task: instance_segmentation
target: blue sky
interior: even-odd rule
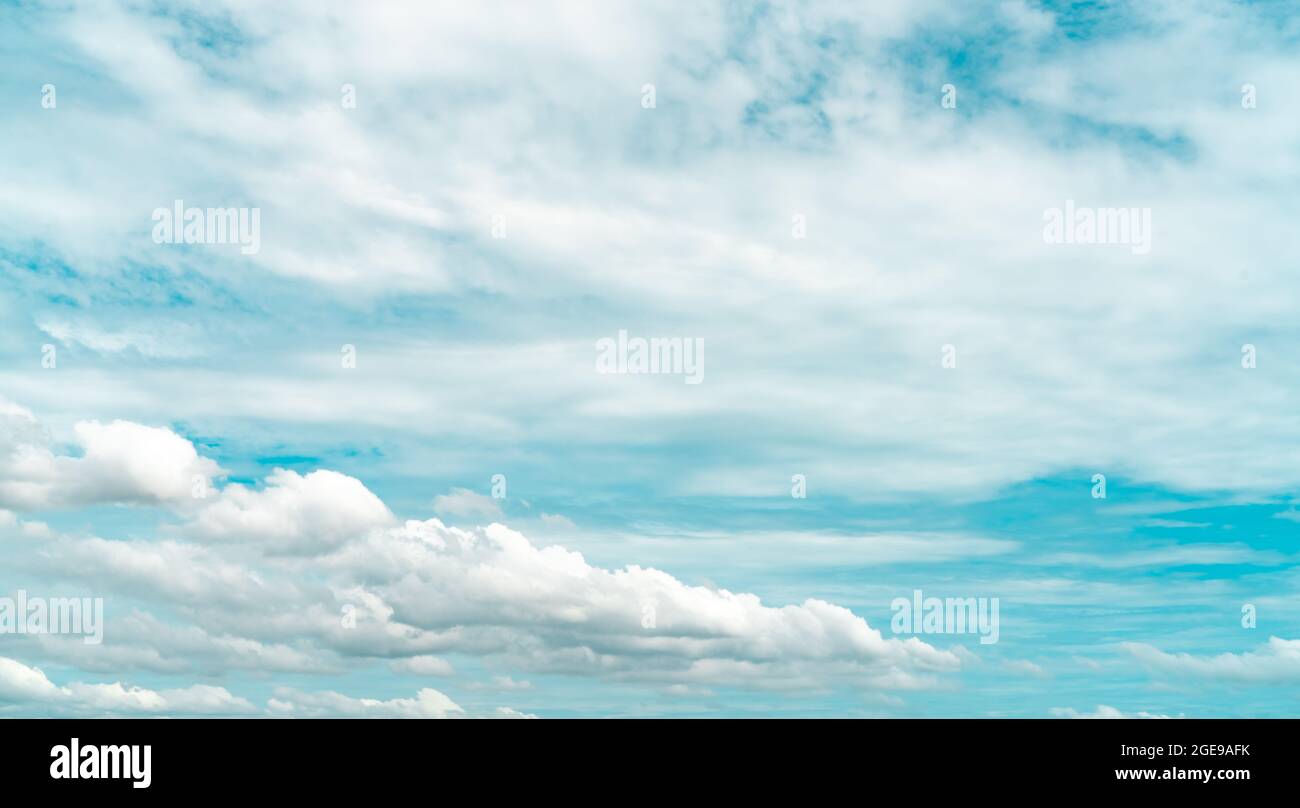
[[[74,636],[0,633],[0,714],[563,716],[849,715],[878,716],[1294,716],[1300,672],[1297,356],[1300,17],[1287,2],[1009,2],[464,4],[178,3],[1,4],[0,143],[0,595],[103,597],[107,621],[101,646]],[[918,590],[939,597],[999,599],[999,642],[964,634],[895,635],[890,602]],[[597,342],[618,334],[703,340],[703,378],[597,373]],[[259,210],[260,246],[156,243],[152,213],[174,204]],[[1044,212],[1070,205],[1150,211],[1150,247],[1045,242]],[[805,476],[807,498],[792,497],[792,475]]]

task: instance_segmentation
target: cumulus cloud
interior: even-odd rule
[[[0,398],[0,505],[22,511],[110,503],[155,505],[184,503],[193,499],[196,491],[205,490],[222,471],[213,460],[199,456],[192,443],[166,428],[152,427],[120,420],[105,424],[95,421],[81,421],[74,426],[74,437],[82,452],[81,456],[56,455],[49,447],[49,434],[30,412]]]
[[[554,672],[655,684],[725,685],[784,690],[819,689],[836,682],[868,690],[925,688],[962,667],[959,656],[915,639],[886,637],[847,609],[817,598],[785,606],[765,605],[756,595],[687,584],[661,570],[633,565],[614,570],[591,565],[582,555],[559,546],[540,546],[502,524],[460,530],[435,519],[391,524],[388,510],[353,478],[319,472],[306,478],[277,470],[263,493],[245,490],[216,504],[222,519],[203,521],[211,509],[199,513],[195,525],[230,527],[228,533],[296,550],[292,555],[264,555],[241,543],[196,544],[171,539],[122,541],[61,536],[41,546],[38,555],[46,569],[181,610],[192,630],[183,630],[140,612],[123,621],[124,635],[105,659],[155,670],[182,648],[217,670],[262,666],[283,670],[326,670],[351,657],[390,658],[395,670],[423,675],[448,675],[452,670],[437,654],[462,653],[488,658],[506,669]],[[498,687],[521,687],[518,681],[502,675]],[[326,482],[322,491],[304,493],[315,479]],[[339,512],[358,514],[349,522]]]
[[[592,566],[579,554],[557,546],[537,547],[520,533],[500,524],[468,530],[449,527],[435,519],[377,531],[320,559],[322,567],[357,580],[372,599],[360,613],[358,628],[400,625],[419,631],[418,637],[440,648],[498,655],[521,667],[662,682],[732,683],[768,687],[808,687],[837,677],[869,687],[922,687],[930,675],[960,668],[957,656],[913,639],[886,638],[849,610],[818,599],[781,607],[765,606],[756,595],[686,585],[665,572],[634,566],[612,570]]]
[[[14,702],[45,701],[62,698],[65,694],[52,684],[40,669],[27,666],[12,659],[0,657],[0,701]]]
[[[309,642],[319,653],[392,657],[403,671],[441,673],[442,665],[424,658],[435,652],[456,652],[488,657],[515,668],[656,683],[728,684],[773,689],[816,689],[836,681],[870,689],[910,689],[934,685],[936,676],[960,669],[960,657],[917,640],[886,638],[849,610],[818,599],[781,607],[765,606],[756,595],[686,585],[663,571],[632,566],[612,571],[588,564],[581,555],[558,547],[537,547],[521,534],[501,525],[465,530],[449,527],[436,519],[377,530],[319,557],[295,559],[291,565],[266,564],[255,573],[186,545],[108,542],[96,539],[77,541],[84,574],[103,580],[106,569],[135,589],[145,587],[166,601],[181,602],[205,631],[222,636],[249,636],[274,645]],[[180,581],[166,577],[167,555],[187,558],[185,574]],[[328,587],[293,586],[292,580],[306,572],[329,581]]]
[[[304,476],[290,470],[277,469],[267,478],[264,490],[253,490],[237,483],[225,487],[215,502],[203,508],[196,516],[191,527],[194,534],[206,540],[232,540],[254,543],[269,552],[290,553],[312,553],[332,548],[373,528],[393,523],[395,519],[383,502],[355,478],[329,470],[316,470]]]
[[[165,714],[169,715],[254,713],[257,709],[246,699],[234,696],[222,687],[199,685],[179,689],[159,690],[126,686],[120,682],[93,684],[75,682],[63,687],[54,685],[41,670],[6,657],[0,657],[0,707],[6,702],[18,705],[43,705],[62,712],[86,715],[117,714]]]

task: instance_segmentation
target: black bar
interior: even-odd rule
[[[890,782],[926,801],[938,793],[975,797],[980,788],[999,795],[1184,794],[1193,789],[1221,798],[1266,789],[1274,793],[1293,784],[1297,720],[1170,720],[1136,721],[962,719],[809,721],[738,720],[692,721],[522,721],[518,722],[334,720],[13,720],[0,723],[0,770],[6,795],[34,791],[50,795],[144,797],[155,795],[211,797],[257,795],[382,796],[408,792],[420,800],[487,799],[516,788],[535,799],[598,794],[597,783],[623,789],[621,801],[658,792],[668,795],[802,789],[809,795],[844,791],[846,799],[881,799]],[[53,779],[50,770],[74,738],[83,757],[88,747],[118,746],[149,746],[149,786],[137,789],[131,779]]]

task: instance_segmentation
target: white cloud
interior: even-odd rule
[[[85,715],[114,714],[231,714],[256,712],[256,708],[245,699],[234,696],[223,688],[205,685],[159,691],[136,687],[129,687],[119,682],[100,684],[72,683],[64,687],[55,686],[41,670],[6,657],[0,657],[0,702],[46,705],[63,712]]]
[[[269,552],[290,553],[317,553],[332,548],[373,528],[391,524],[395,521],[387,507],[357,479],[332,471],[319,469],[304,476],[289,470],[277,469],[268,477],[265,489],[253,490],[238,484],[229,485],[221,491],[218,499],[198,513],[192,525],[195,534],[207,540],[233,540],[254,543]]]
[[[138,687],[127,687],[118,682],[109,684],[71,684],[66,689],[79,709],[86,711],[157,713],[176,714],[217,714],[252,713],[257,710],[248,700],[231,695],[225,688],[206,685],[194,685],[186,688],[156,691]]]
[[[482,715],[470,714],[442,692],[429,688],[421,688],[413,698],[394,698],[385,700],[353,697],[332,691],[305,692],[291,688],[279,688],[268,702],[267,713],[272,716],[283,717],[315,718],[322,717],[414,719],[480,718],[497,719],[534,719],[538,717],[503,706]]]
[[[111,642],[95,646],[86,646],[79,637],[62,635],[40,635],[30,638],[39,646],[42,656],[86,671],[115,672],[140,670],[168,674],[201,674],[226,671],[255,671],[263,673],[327,674],[340,672],[343,668],[335,654],[318,649],[297,647],[295,642],[264,642],[244,636],[211,633],[198,626],[176,621],[164,621],[149,613],[137,610],[113,619]]]
[[[156,503],[192,499],[196,477],[207,486],[220,469],[213,461],[199,456],[191,443],[165,428],[153,428],[118,420],[106,425],[92,421],[79,423],[75,427],[78,440],[85,452],[81,464],[93,490],[90,501],[130,502],[136,499]]]
[[[0,656],[0,701],[19,702],[57,700],[64,695],[45,676],[40,669],[27,666],[12,659]]]
[[[451,676],[454,672],[453,666],[445,660],[431,655],[421,655],[397,660],[391,663],[390,667],[394,672],[412,674],[422,676]]]
[[[498,707],[495,714],[491,717],[503,719],[537,719],[536,715],[524,713],[508,707]]]
[[[351,697],[332,691],[306,692],[289,688],[278,688],[264,710],[218,686],[196,685],[180,688],[154,690],[120,683],[73,683],[60,687],[51,682],[41,670],[6,657],[0,657],[0,714],[5,707],[44,706],[61,715],[250,715],[264,713],[274,716],[307,717],[445,718],[462,716],[466,712],[445,694],[430,688],[420,689],[415,697],[384,700]],[[485,717],[510,718],[531,717],[502,706]]]
[[[31,413],[0,398],[0,505],[20,510],[81,506],[98,503],[159,504],[180,505],[192,500],[195,489],[207,487],[221,471],[215,461],[199,456],[192,443],[166,428],[150,427],[121,420],[106,424],[95,421],[81,421],[74,426],[75,439],[83,451],[80,457],[53,454],[48,445],[48,434]]]
[[[449,718],[466,712],[446,695],[431,688],[420,689],[414,698],[396,698],[388,700],[349,697],[333,691],[309,693],[287,688],[279,688],[268,704],[271,714],[296,717],[414,718]]]
[[[359,616],[358,631],[406,625],[442,649],[491,654],[519,667],[667,683],[727,683],[776,688],[807,688],[838,678],[869,688],[924,687],[933,674],[959,669],[959,658],[914,639],[886,638],[848,610],[817,599],[781,607],[764,606],[755,595],[686,585],[662,571],[634,566],[612,571],[589,565],[581,555],[556,546],[541,548],[502,524],[465,531],[431,520],[375,532],[320,560],[321,566],[365,583],[361,587],[373,600]]]
[[[1143,711],[1135,713],[1127,713],[1107,705],[1098,705],[1094,712],[1081,712],[1072,708],[1051,708],[1051,714],[1057,717],[1073,719],[1168,719],[1172,716],[1155,714]]]
[[[113,541],[92,537],[85,539],[62,539],[41,548],[40,553],[46,569],[79,576],[127,592],[181,604],[227,608],[242,606],[260,609],[298,597],[298,589],[292,582],[280,581],[271,584],[255,571],[222,557],[208,547],[174,541]]]
[[[1199,656],[1186,653],[1171,654],[1145,643],[1123,643],[1122,648],[1153,672],[1179,676],[1190,676],[1216,680],[1255,683],[1300,683],[1300,640],[1289,640],[1273,636],[1269,638],[1267,643],[1254,651],[1242,653],[1224,653],[1213,656]]]
[[[328,670],[350,657],[387,657],[397,671],[446,676],[451,668],[434,654],[461,653],[489,658],[498,669],[554,672],[665,685],[730,685],[781,690],[822,689],[833,681],[868,690],[926,688],[962,666],[958,656],[915,639],[886,637],[850,611],[818,598],[787,606],[765,606],[756,595],[687,584],[662,571],[633,565],[617,570],[592,566],[579,554],[558,546],[540,547],[504,525],[460,530],[433,519],[363,530],[364,518],[320,541],[319,530],[338,525],[342,496],[297,496],[309,478],[276,471],[266,491],[290,491],[293,498],[242,492],[234,499],[242,513],[271,511],[275,517],[231,521],[275,528],[251,531],[263,539],[295,538],[297,555],[265,555],[240,542],[199,545],[178,541],[56,537],[38,547],[37,567],[94,583],[97,591],[147,598],[182,611],[189,629],[162,623],[145,614],[109,619],[106,637],[122,622],[123,634],[102,662],[159,670],[176,651],[201,661],[208,671],[237,669]],[[374,497],[355,480],[338,475],[326,478],[368,505]],[[70,660],[80,654],[65,644],[46,643],[46,651]],[[351,509],[373,517],[388,516],[376,498],[373,506]],[[502,675],[496,687],[523,686],[518,680]]]

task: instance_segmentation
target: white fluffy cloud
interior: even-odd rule
[[[0,702],[19,702],[56,700],[65,695],[47,679],[41,670],[27,666],[15,660],[0,656]]]
[[[186,623],[161,621],[143,610],[108,620],[106,651],[89,663],[178,672],[177,654],[201,661],[211,669],[331,670],[355,658],[387,658],[398,672],[445,676],[454,672],[440,654],[459,653],[483,657],[501,670],[553,672],[654,684],[726,685],[787,690],[819,689],[837,683],[868,690],[926,688],[962,666],[959,655],[914,639],[888,638],[846,608],[815,598],[784,606],[765,605],[756,595],[685,583],[663,571],[634,565],[614,570],[592,565],[579,553],[557,546],[539,546],[503,524],[461,530],[433,519],[395,524],[389,510],[356,479],[324,470],[303,476],[277,469],[260,491],[232,485],[180,529],[204,540],[109,540],[97,537],[54,536],[35,545],[30,567],[92,584],[98,593],[117,593],[181,613]],[[41,643],[47,654],[74,661],[89,652],[50,639]]]
[[[231,654],[263,654],[283,661],[314,653],[325,667],[343,657],[392,657],[397,670],[424,675],[446,675],[450,667],[431,653],[461,653],[480,656],[512,669],[565,673],[658,684],[714,684],[790,690],[815,689],[837,682],[868,689],[912,689],[934,685],[937,676],[960,669],[960,657],[917,640],[888,638],[846,609],[817,599],[780,607],[766,606],[754,595],[685,584],[663,571],[632,566],[612,571],[590,565],[578,554],[557,546],[537,547],[521,534],[501,525],[472,529],[449,528],[435,519],[377,530],[322,556],[266,561],[254,570],[220,558],[211,549],[167,542],[107,542],[101,539],[72,540],[59,554],[76,559],[78,574],[182,606],[202,630],[189,647],[203,640],[213,661],[239,668]],[[151,645],[176,640],[172,634],[135,631],[129,640],[140,646],[133,654],[148,663]],[[305,575],[327,581],[329,586],[308,586],[294,581]]]
[[[0,398],[0,505],[20,510],[45,509],[103,503],[148,504],[179,504],[193,499],[196,490],[204,490],[221,471],[215,462],[198,454],[192,443],[166,428],[151,427],[121,420],[105,424],[95,421],[78,422],[74,428],[75,440],[82,450],[81,456],[56,455],[49,447],[49,435],[31,412]]]
[[[39,704],[64,712],[93,715],[110,714],[232,714],[256,712],[256,708],[245,699],[233,695],[221,687],[198,685],[180,689],[158,690],[125,686],[121,682],[93,684],[75,682],[63,687],[54,685],[41,670],[6,657],[0,657],[0,708],[7,702],[14,704]]]
[[[914,639],[886,638],[848,610],[817,599],[781,607],[766,606],[754,595],[688,585],[661,571],[634,566],[612,571],[589,565],[582,555],[557,546],[537,547],[521,534],[502,525],[463,531],[430,519],[376,532],[321,559],[322,566],[366,583],[363,589],[376,600],[363,611],[359,630],[395,623],[432,634],[446,649],[491,651],[521,666],[662,682],[737,683],[775,687],[806,687],[811,682],[842,678],[867,686],[918,686],[930,674],[958,669],[959,658]]]
[[[268,478],[264,490],[253,490],[237,483],[224,487],[217,500],[198,513],[192,525],[195,534],[208,540],[233,540],[255,543],[270,552],[297,553],[317,553],[339,545],[373,528],[393,523],[395,519],[384,503],[355,478],[329,470],[318,470],[304,476],[289,470],[277,469]]]

